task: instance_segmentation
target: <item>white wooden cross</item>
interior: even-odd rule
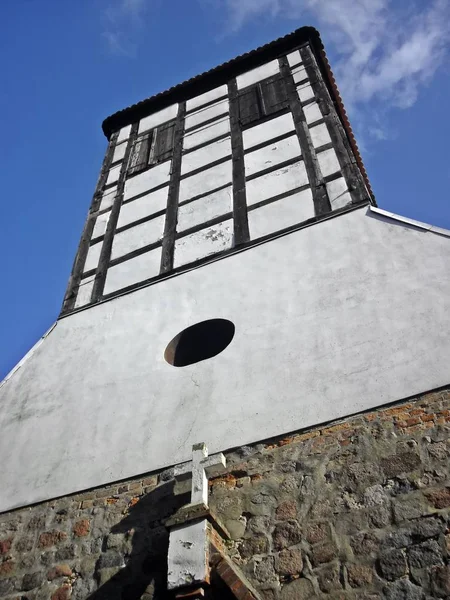
[[[192,477],[191,494],[191,505],[202,504],[208,507],[208,479],[223,472],[226,466],[226,460],[223,454],[219,453],[209,456],[205,443],[193,444],[192,451],[193,457],[191,461],[182,465],[176,466],[174,472],[175,479],[178,481],[185,481]]]

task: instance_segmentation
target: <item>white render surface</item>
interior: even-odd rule
[[[292,75],[295,83],[298,83],[308,79],[307,71],[306,70],[304,66],[305,65],[300,65],[293,69],[292,70]]]
[[[322,118],[323,116],[321,112],[320,108],[317,102],[312,102],[312,103],[305,105],[303,108],[304,113],[307,124],[312,123]]]
[[[333,420],[448,384],[450,343],[449,279],[450,239],[377,213],[362,207],[224,258],[63,318],[0,387],[0,481],[0,510],[6,510],[101,485],[190,460],[192,444],[204,439],[211,454]],[[231,345],[214,358],[181,368],[170,366],[163,357],[167,343],[186,327],[210,318],[229,318],[237,330]]]
[[[180,181],[179,198],[179,202],[190,199],[196,196],[213,190],[218,187],[232,182],[232,162],[230,160],[185,178]]]
[[[97,216],[94,227],[92,235],[92,239],[94,239],[105,234],[107,226],[111,213],[111,211],[108,211]]]
[[[304,221],[315,216],[314,207],[311,190],[308,189],[255,209],[248,212],[248,219],[250,235],[251,239],[255,239]]]
[[[347,186],[345,179],[341,177],[326,184],[326,188],[330,201],[332,209],[333,210],[343,207],[351,203],[352,199]]]
[[[202,582],[207,580],[208,576],[208,561],[209,555],[208,548],[209,544],[208,533],[208,523],[206,519],[202,519],[201,521],[172,528],[169,535],[168,564],[168,571],[167,578],[169,591],[180,587]]]
[[[324,177],[335,173],[341,170],[341,168],[335,151],[332,147],[331,149],[320,152],[316,155],[318,160],[320,169]]]
[[[95,275],[92,275],[82,280],[79,286],[75,303],[75,308],[78,308],[89,303],[90,301],[94,285]]]
[[[305,185],[309,185],[309,182],[304,162],[300,161],[251,180],[246,183],[246,191],[247,205],[252,205],[280,194]]]
[[[161,246],[148,252],[141,254],[134,258],[125,261],[108,269],[105,287],[105,294],[109,294],[126,287],[146,280],[159,274],[161,258]]]
[[[314,92],[310,84],[308,83],[304,83],[296,87],[297,93],[301,102],[305,102],[310,99],[314,97]]]
[[[192,202],[179,206],[178,213],[178,218],[177,231],[182,231],[200,224],[209,220],[223,215],[232,211],[232,186],[228,187]]]
[[[121,206],[117,226],[119,228],[151,215],[155,213],[166,209],[168,196],[168,186],[145,195]]]
[[[161,239],[164,231],[165,215],[160,215],[150,220],[115,234],[112,247],[111,258],[113,260],[141,248],[158,241]]]
[[[99,210],[105,210],[112,207],[115,198],[117,193],[117,186],[113,186],[107,190],[103,193],[102,198],[100,205]]]
[[[323,123],[310,128],[309,130],[314,148],[317,148],[321,146],[329,143],[332,141],[327,127],[325,123]]]
[[[258,82],[271,76],[279,73],[279,65],[278,60],[274,60],[249,71],[236,77],[237,85],[238,89],[241,89]]]
[[[288,54],[287,57],[289,65],[292,67],[296,65],[301,62],[301,56],[299,50],[295,50],[294,52]]]
[[[131,130],[131,125],[127,125],[120,130],[116,143],[120,143],[124,141],[129,137]]]
[[[220,159],[231,155],[231,138],[227,137],[207,145],[197,150],[187,153],[182,156],[181,171],[181,175],[205,166]]]
[[[125,200],[129,199],[146,191],[152,189],[169,181],[170,173],[171,161],[168,160],[126,180],[125,182],[124,195]]]
[[[228,92],[227,85],[224,85],[217,87],[191,99],[186,102],[186,110],[190,111],[207,103],[211,102],[224,96],[227,96]]]
[[[178,110],[178,104],[174,104],[165,108],[142,119],[139,124],[138,133],[142,133],[166,122],[172,120],[176,118]]]
[[[228,115],[210,123],[202,126],[192,131],[185,133],[183,141],[183,147],[186,151],[208,141],[230,132],[230,124],[229,117]]]
[[[110,169],[106,180],[106,185],[109,185],[117,182],[119,178],[120,172],[122,165],[121,163],[120,163]]]
[[[90,246],[87,255],[84,267],[83,272],[86,272],[91,270],[97,268],[103,243],[103,240]]]
[[[233,224],[232,220],[227,220],[193,233],[189,234],[178,239],[175,243],[175,247],[174,266],[177,267],[216,253],[231,248],[233,237]]]
[[[185,119],[185,130],[199,125],[204,122],[219,116],[229,111],[229,103],[228,98],[226,98],[206,107],[187,115]]]
[[[278,142],[271,143],[264,147],[246,154],[244,158],[245,168],[245,173],[247,177],[258,172],[295,157],[301,157],[301,150],[297,135],[293,135]]]
[[[245,130],[242,132],[244,149],[246,150],[254,146],[274,138],[290,131],[294,132],[295,128],[291,111],[278,117],[274,118]]]
[[[113,155],[112,160],[113,163],[120,160],[123,160],[126,150],[127,146],[127,142],[123,142],[115,146]]]

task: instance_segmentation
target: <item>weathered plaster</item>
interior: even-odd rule
[[[178,104],[174,104],[170,106],[163,109],[144,118],[140,121],[139,126],[138,132],[140,133],[146,131],[173,119],[175,119],[177,114],[178,108]]]
[[[247,72],[236,77],[237,85],[238,89],[241,89],[271,76],[279,73],[279,67],[278,60],[274,60],[267,63]]]
[[[207,533],[208,525],[206,518],[201,520],[202,521],[171,529],[169,540],[168,561],[168,589],[175,589],[182,586],[187,586],[196,582],[201,582],[206,580],[208,575],[208,546],[209,542]]]
[[[295,130],[292,114],[290,112],[252,127],[243,131],[243,145],[246,150],[254,146],[281,135]]]
[[[335,150],[332,148],[319,153],[318,152],[317,156],[320,168],[323,176],[325,177],[334,173],[340,171],[340,166]]]
[[[326,184],[326,187],[330,202],[333,210],[340,208],[349,204],[352,201],[345,179],[341,177]]]
[[[88,253],[86,259],[83,271],[86,272],[96,268],[97,267],[103,242],[101,241],[96,243],[89,247]]]
[[[309,83],[305,83],[298,86],[296,87],[299,98],[301,102],[305,102],[310,99],[314,97],[314,92],[310,84]]]
[[[311,139],[315,148],[317,148],[323,145],[330,143],[332,141],[326,125],[327,124],[323,123],[313,127],[308,131],[310,131]]]
[[[75,303],[75,308],[78,308],[89,303],[91,299],[92,292],[95,278],[95,274],[82,280],[79,286]]]
[[[304,106],[303,109],[305,116],[306,121],[308,124],[316,121],[323,118],[323,116],[317,103],[318,102],[313,102]]]
[[[121,168],[121,164],[118,164],[110,169],[108,175],[106,182],[106,186],[117,182],[119,178]]]
[[[448,384],[448,368],[450,321],[449,238],[379,215],[364,207],[289,234],[64,318],[11,376],[0,390],[0,439],[1,473],[0,506],[2,510],[73,492],[189,460],[193,443],[206,439],[211,453],[312,426]],[[214,358],[182,368],[173,367],[164,360],[164,349],[175,335],[193,323],[216,317],[231,319],[236,327],[235,337],[226,350]],[[112,271],[132,264],[137,258],[109,270],[106,292]]]
[[[120,130],[117,140],[117,143],[120,143],[128,139],[129,136],[131,131],[131,125],[128,125],[124,127]]]
[[[206,125],[200,127],[190,132],[187,132],[184,136],[183,147],[186,151],[193,148],[208,141],[230,132],[230,125],[229,116],[224,117]]]
[[[301,62],[301,58],[300,53],[297,49],[293,52],[288,54],[287,57],[289,65],[290,66],[292,67],[296,65]]]
[[[231,186],[215,192],[196,201],[180,206],[178,212],[178,221],[177,230],[180,231],[193,227],[216,217],[223,215],[232,211],[232,187]]]
[[[174,266],[176,267],[199,259],[230,248],[232,244],[233,234],[233,224],[231,220],[221,222],[199,231],[182,237],[175,242],[175,253]]]
[[[127,145],[125,142],[117,145],[114,150],[112,161],[113,163],[123,159],[125,155]]]
[[[191,99],[186,102],[186,108],[188,112],[214,100],[227,95],[227,85],[223,85],[216,88],[210,90],[202,94]]]
[[[104,293],[109,294],[126,287],[159,275],[161,258],[161,247],[155,249],[123,262],[108,269],[106,280]]]
[[[248,219],[251,239],[255,239],[277,231],[290,226],[295,223],[299,223],[315,216],[314,207],[311,190],[308,189],[304,191],[252,210],[248,214]]]
[[[104,235],[111,213],[111,211],[109,211],[99,215],[96,219],[95,224],[92,235],[92,240],[100,236]]]
[[[104,210],[112,207],[115,198],[117,193],[117,186],[113,186],[104,192],[103,196],[101,201],[99,210]]]
[[[296,84],[309,78],[308,77],[305,67],[302,65],[300,65],[293,69],[292,70],[292,74],[294,81]]]
[[[245,155],[245,175],[249,176],[267,168],[295,157],[300,157],[301,153],[298,137],[295,134],[290,137],[274,143],[269,144],[259,149]]]
[[[246,190],[247,204],[251,205],[291,190],[297,187],[301,187],[309,184],[308,178],[304,162],[300,161],[293,164],[271,172],[251,180],[246,183]]]

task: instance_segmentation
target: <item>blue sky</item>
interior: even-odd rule
[[[54,0],[18,0],[2,3],[0,10],[0,47],[2,82],[0,93],[3,138],[1,163],[2,185],[0,248],[0,271],[2,286],[0,320],[0,378],[6,374],[57,318],[106,145],[100,126],[105,116],[302,26],[313,25],[319,28],[356,134],[379,207],[450,229],[449,189],[450,185],[450,121],[447,110],[450,94],[450,3],[446,0],[272,0],[80,0],[71,3]]]

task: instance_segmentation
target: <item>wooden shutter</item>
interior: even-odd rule
[[[262,82],[260,85],[264,114],[269,115],[277,112],[287,106],[288,100],[284,81],[282,78],[278,78],[267,82]]]
[[[129,162],[128,169],[128,174],[134,174],[140,172],[148,166],[148,162],[151,139],[152,139],[152,132],[149,132],[141,136],[137,139],[132,149]]]
[[[155,141],[149,161],[150,164],[155,164],[170,159],[173,152],[174,140],[175,122],[171,122],[157,128],[155,132]]]
[[[239,94],[239,119],[242,127],[260,119],[262,115],[259,97],[258,88],[257,86],[253,86]]]

